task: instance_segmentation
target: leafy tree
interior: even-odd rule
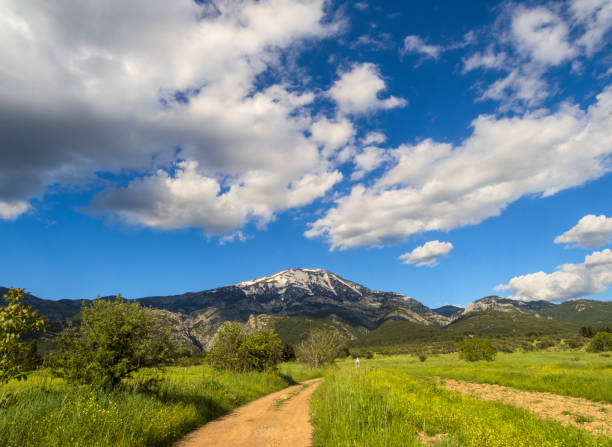
[[[295,350],[293,346],[287,343],[283,343],[282,360],[284,362],[286,362],[291,361],[296,359],[296,355]]]
[[[599,352],[612,351],[612,332],[598,332],[592,339],[587,348],[587,352]]]
[[[82,318],[80,327],[67,327],[58,338],[58,350],[51,363],[56,374],[72,382],[89,384],[104,388],[112,388],[118,385],[121,380],[140,368],[148,366],[155,366],[173,359],[178,355],[178,343],[168,327],[164,326],[159,316],[151,309],[143,307],[138,303],[124,300],[119,293],[116,299],[95,299],[90,307],[83,305],[81,312]]]
[[[459,355],[460,358],[468,361],[476,361],[480,360],[493,361],[497,353],[490,340],[486,339],[473,338],[469,339],[466,339],[458,345]]]
[[[332,363],[337,356],[341,346],[341,340],[338,331],[334,330],[312,329],[308,338],[299,344],[296,352],[298,360],[309,364],[314,367],[318,367],[322,365]]]
[[[30,332],[43,332],[46,328],[46,320],[42,317],[38,316],[37,311],[32,311],[31,306],[23,304],[21,301],[25,295],[24,289],[11,288],[4,296],[8,304],[0,309],[0,384],[5,383],[14,378],[19,379],[25,378],[25,372],[28,368],[34,344],[22,342],[22,337]]]
[[[274,330],[266,330],[248,334],[244,327],[238,322],[224,323],[218,332],[216,341],[208,356],[209,361],[215,368],[241,372],[253,370],[261,371],[273,367],[283,358],[283,344]]]
[[[584,326],[580,328],[580,335],[587,338],[591,338],[595,336],[596,332],[594,328],[590,326]]]

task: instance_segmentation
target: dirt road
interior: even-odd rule
[[[209,423],[192,433],[182,440],[175,444],[175,447],[221,446],[226,447],[271,447],[276,446],[307,447],[311,445],[312,435],[312,427],[310,423],[310,397],[322,379],[313,379],[268,395],[237,409],[225,416]]]
[[[598,435],[612,436],[612,404],[592,401],[582,398],[558,395],[545,392],[538,392],[526,391],[508,387],[491,384],[481,384],[449,379],[442,379],[447,389],[469,395],[481,400],[496,401],[524,408],[541,417],[555,420],[565,425],[572,425]]]

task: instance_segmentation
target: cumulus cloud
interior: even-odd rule
[[[316,94],[283,81],[262,87],[255,79],[267,69],[276,70],[281,78],[290,80],[278,63],[285,51],[299,51],[300,41],[330,37],[338,26],[325,18],[325,0],[255,0],[206,2],[152,0],[55,2],[44,5],[14,0],[0,2],[0,190],[1,218],[10,218],[28,208],[21,203],[43,194],[49,185],[81,184],[96,178],[98,172],[135,172],[138,177],[125,189],[108,191],[95,201],[94,209],[105,210],[135,222],[161,228],[199,224],[208,232],[225,233],[249,216],[266,216],[321,194],[305,192],[307,180],[335,172],[327,166],[326,155],[319,152],[319,145],[331,148],[346,138],[315,130],[314,138],[306,137],[314,123],[307,110]],[[186,210],[174,208],[185,204],[216,216],[196,218]],[[156,172],[181,162],[176,176]],[[280,191],[281,197],[267,197],[268,190]],[[229,193],[245,198],[233,202]],[[232,202],[226,210],[219,205],[225,201]],[[240,201],[247,199],[253,201],[247,206]],[[317,191],[330,182],[322,181]],[[140,204],[138,198],[152,201]],[[345,122],[338,123],[350,132]]]
[[[407,102],[403,99],[392,96],[382,99],[380,97],[381,93],[385,91],[387,87],[380,74],[378,67],[371,63],[363,63],[359,64],[354,64],[349,71],[342,72],[339,78],[329,90],[329,94],[337,104],[341,113],[346,114],[358,114],[370,112],[382,109],[390,109],[404,106]]]
[[[9,220],[14,220],[18,217],[26,212],[30,209],[30,205],[26,202],[22,201],[18,201],[10,202],[0,201],[0,219]]]
[[[418,266],[425,266],[432,267],[436,265],[441,257],[445,256],[453,249],[453,245],[449,242],[441,242],[437,240],[426,242],[423,246],[417,247],[410,252],[404,254],[399,257],[405,264],[415,264]]]
[[[330,119],[322,117],[313,122],[310,130],[312,135],[312,140],[323,147],[323,152],[325,156],[329,156],[347,144],[355,134],[355,130],[352,123],[345,118],[335,119]]]
[[[373,185],[356,184],[348,195],[339,198],[326,215],[314,222],[306,233],[307,237],[325,237],[333,248],[342,249],[402,240],[414,234],[434,230],[450,230],[462,226],[476,224],[489,217],[496,216],[509,204],[526,195],[550,196],[560,191],[599,177],[610,171],[610,157],[612,150],[612,86],[598,95],[595,103],[585,110],[567,103],[554,113],[537,112],[513,117],[478,116],[472,123],[473,133],[458,145],[437,142],[429,139],[414,145],[402,145],[387,152],[391,160],[388,170]]]
[[[417,53],[422,54],[433,59],[438,59],[443,49],[442,47],[435,45],[426,44],[424,40],[420,36],[416,35],[409,35],[404,38],[403,47],[401,51],[403,54],[410,53]]]
[[[554,241],[556,243],[575,244],[585,248],[595,248],[600,247],[609,243],[612,236],[612,219],[603,215],[596,216],[591,214],[582,217],[576,225],[561,235],[557,236]]]
[[[586,296],[603,292],[612,281],[612,250],[606,249],[586,256],[583,263],[562,265],[554,273],[546,273],[542,271],[512,278],[508,283],[497,286],[495,290],[511,290],[515,299],[528,300],[536,300],[559,301]]]
[[[363,145],[380,144],[385,142],[387,138],[386,137],[383,133],[377,132],[369,132],[369,133],[365,135],[361,142]]]
[[[273,219],[275,212],[305,205],[326,193],[336,183],[342,179],[342,173],[335,171],[309,173],[294,181],[288,175],[285,179],[286,184],[279,188],[279,179],[264,171],[258,172],[251,171],[230,187],[228,191],[223,192],[220,184],[216,179],[200,174],[197,161],[185,161],[177,164],[173,174],[161,169],[154,175],[134,180],[125,188],[107,190],[98,195],[93,205],[94,209],[109,211],[121,219],[130,223],[160,229],[176,229],[192,227],[201,227],[211,234],[226,234],[228,230],[242,226],[250,219],[254,219],[260,224],[264,224]]]

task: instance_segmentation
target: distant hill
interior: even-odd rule
[[[542,314],[555,320],[571,322],[582,325],[601,326],[612,326],[612,301],[605,302],[585,299],[578,299],[565,302],[557,306],[548,309]]]
[[[437,313],[446,317],[451,317],[455,314],[464,310],[464,308],[462,307],[451,305],[446,305],[441,307],[433,309],[432,308],[433,312]]]
[[[141,304],[157,309],[174,331],[181,334],[185,342],[196,349],[209,350],[218,329],[225,321],[241,321],[255,328],[274,328],[286,342],[295,343],[307,336],[311,328],[336,328],[345,340],[356,346],[400,344],[408,341],[454,339],[471,334],[491,337],[532,334],[575,333],[581,325],[612,325],[612,303],[588,300],[574,300],[558,305],[545,301],[519,301],[497,296],[484,297],[471,303],[464,309],[457,306],[445,306],[432,310],[410,297],[398,293],[376,291],[322,269],[289,269],[272,275],[214,289],[169,296],[146,297],[137,299]],[[59,331],[67,318],[78,322],[82,304],[88,304],[91,300],[48,300],[29,295],[24,300],[50,320],[52,334]],[[4,294],[8,289],[0,287],[0,294]]]

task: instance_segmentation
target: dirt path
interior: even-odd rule
[[[490,384],[479,384],[449,379],[442,379],[446,387],[451,390],[474,397],[481,400],[500,402],[524,408],[540,417],[555,420],[564,425],[572,425],[598,435],[612,436],[612,404],[592,401],[582,398],[563,396],[545,392],[535,392],[519,390],[514,388]]]
[[[310,423],[310,397],[322,379],[313,379],[268,395],[237,409],[225,416],[209,423],[192,433],[182,440],[175,444],[175,447],[221,446],[226,447],[269,447],[276,446],[307,447],[311,445],[312,435],[312,427]]]

